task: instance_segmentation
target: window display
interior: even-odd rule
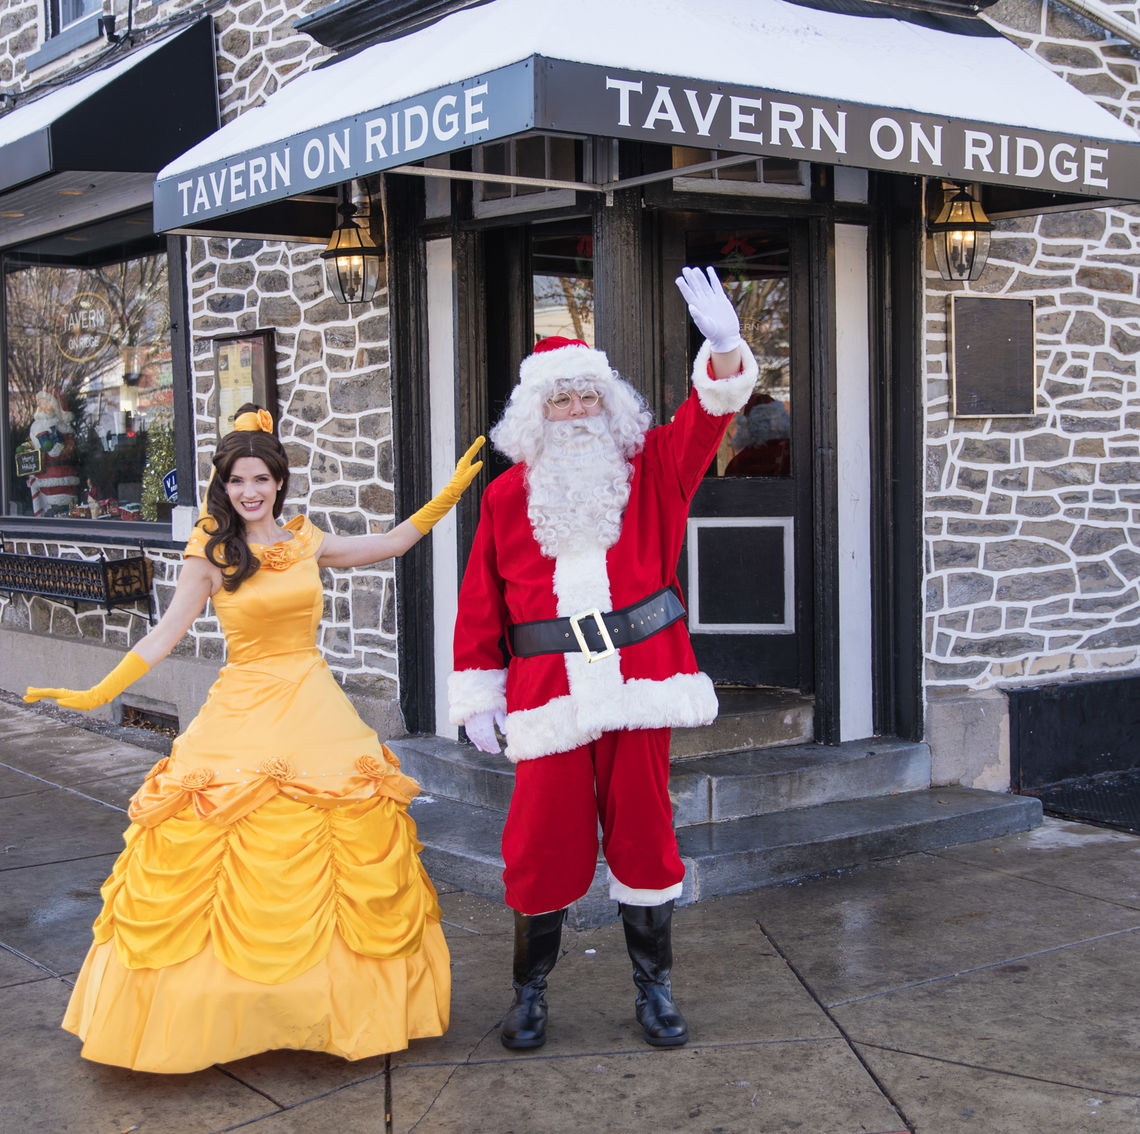
[[[48,239],[4,258],[5,336],[9,469],[8,514],[49,519],[167,520],[177,496],[168,266],[162,245],[118,245],[79,257],[59,255],[66,242],[94,243],[99,233],[82,231]]]

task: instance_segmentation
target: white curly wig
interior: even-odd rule
[[[496,449],[514,463],[533,464],[542,446],[545,401],[557,391],[596,389],[601,396],[602,413],[619,450],[627,460],[643,449],[645,434],[652,423],[652,415],[643,397],[612,369],[604,352],[591,348],[583,341],[551,336],[536,343],[534,351],[520,365],[519,378],[501,417],[489,434]]]

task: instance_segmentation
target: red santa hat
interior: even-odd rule
[[[560,379],[576,385],[578,379],[588,379],[599,385],[611,383],[615,375],[605,353],[590,347],[585,341],[557,336],[549,336],[536,342],[532,353],[522,361],[519,372],[520,384],[535,385],[551,390]]]

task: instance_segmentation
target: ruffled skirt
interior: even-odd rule
[[[104,905],[62,1025],[85,1041],[81,1054],[92,1060],[146,1071],[187,1072],[272,1049],[317,1050],[355,1060],[405,1048],[411,1039],[440,1035],[448,1026],[450,995],[449,958],[435,892],[420,863],[414,824],[404,806],[386,795],[322,806],[299,801],[280,793],[225,826],[201,818],[192,803],[156,826],[131,825],[125,835],[126,845],[102,891]]]

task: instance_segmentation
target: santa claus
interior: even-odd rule
[[[671,995],[671,912],[683,880],[668,791],[670,728],[711,723],[719,705],[710,679],[698,670],[685,626],[675,573],[690,503],[731,419],[752,394],[758,368],[739,334],[737,314],[713,270],[685,269],[677,282],[705,342],[693,367],[691,394],[668,424],[653,429],[645,401],[611,369],[605,354],[576,339],[544,338],[520,367],[520,379],[490,439],[515,464],[488,487],[460,593],[449,695],[451,717],[483,751],[499,751],[496,724],[506,736],[506,756],[516,763],[515,787],[502,841],[507,904],[515,911],[514,1002],[503,1023],[500,1040],[509,1048],[538,1047],[545,1041],[547,977],[557,957],[566,907],[586,893],[595,872],[599,820],[611,897],[618,900],[637,990],[636,1014],[649,1044],[674,1047],[687,1041],[687,1026]],[[506,667],[499,643],[504,638],[511,653]]]
[[[78,499],[79,479],[75,465],[75,448],[73,416],[66,408],[59,394],[42,388],[36,396],[35,413],[29,429],[29,442],[43,452],[43,466],[40,472],[28,477],[34,516],[67,514]]]

